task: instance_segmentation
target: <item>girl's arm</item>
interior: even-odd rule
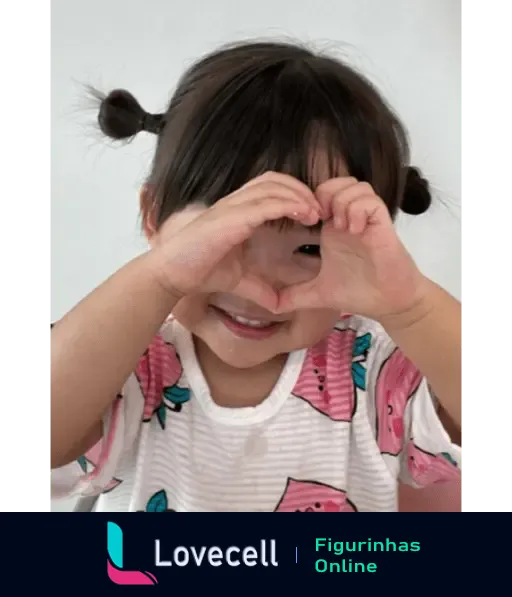
[[[51,464],[53,469],[68,463],[100,439],[102,431],[102,418],[105,411],[114,400],[146,349],[178,301],[158,283],[152,264],[153,255],[149,253],[130,262],[90,294],[62,319],[53,326],[51,334],[51,426]]]
[[[427,379],[443,409],[456,425],[461,429],[461,304],[435,283],[427,281],[428,290],[425,294],[425,299],[408,313],[381,322],[386,331],[407,357],[411,360]]]

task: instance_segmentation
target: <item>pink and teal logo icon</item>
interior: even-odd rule
[[[107,522],[107,553],[108,551],[107,565],[108,575],[111,581],[119,585],[153,585],[158,584],[155,576],[148,572],[133,570],[125,570],[123,564],[123,531],[116,523]]]

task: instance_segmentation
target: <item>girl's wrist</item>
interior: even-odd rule
[[[155,287],[155,291],[161,295],[163,301],[170,306],[169,312],[175,306],[177,302],[183,298],[183,294],[174,287],[170,279],[168,263],[161,251],[157,249],[152,249],[143,256],[145,270],[149,277],[151,285]]]
[[[378,321],[390,336],[403,332],[417,325],[428,318],[433,311],[438,308],[439,296],[440,288],[432,281],[426,277],[422,276],[416,288],[410,291],[411,297],[410,303],[404,308],[380,317]]]

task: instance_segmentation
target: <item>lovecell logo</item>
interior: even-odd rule
[[[123,533],[121,528],[116,523],[107,522],[107,553],[108,551],[107,565],[108,575],[111,581],[119,585],[153,585],[158,584],[155,576],[148,572],[133,570],[124,570],[123,563]]]

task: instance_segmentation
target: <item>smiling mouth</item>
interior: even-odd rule
[[[274,321],[266,319],[257,319],[249,318],[227,311],[215,306],[209,305],[215,313],[228,328],[237,335],[244,337],[256,339],[262,339],[274,334],[284,322],[280,321]]]
[[[248,327],[264,329],[262,328],[268,328],[281,322],[278,322],[269,320],[259,319],[250,319],[230,312],[225,310],[218,307],[212,306],[212,308],[223,315],[228,317],[235,322],[239,323]]]

